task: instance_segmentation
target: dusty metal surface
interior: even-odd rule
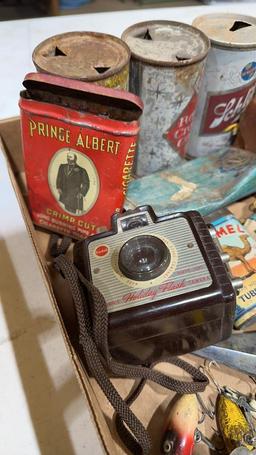
[[[213,44],[228,47],[248,48],[249,47],[256,48],[256,17],[243,15],[241,14],[217,13],[215,14],[209,14],[197,17],[193,22],[193,25],[202,31],[209,37]]]
[[[130,56],[130,51],[127,45],[123,41],[116,37],[106,34],[90,32],[71,32],[54,36],[47,39],[41,43],[34,49],[32,57],[34,63],[38,71],[89,82],[96,82],[109,87],[127,88]]]
[[[130,68],[130,90],[141,97],[144,103],[144,112],[141,118],[141,127],[134,171],[136,175],[142,176],[167,167],[173,167],[180,163],[185,155],[193,116],[197,102],[197,94],[203,71],[205,59],[209,46],[208,39],[199,35],[197,30],[185,24],[163,21],[149,21],[148,23],[136,24],[125,31],[121,37],[128,43],[132,43],[132,56]]]
[[[133,57],[143,61],[157,65],[170,66],[185,66],[202,60],[208,52],[209,44],[207,37],[198,30],[188,25],[179,22],[171,21],[149,21],[136,24],[126,29],[122,35],[122,39],[127,43],[130,48]]]

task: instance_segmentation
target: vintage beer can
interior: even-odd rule
[[[224,13],[202,15],[194,20],[193,25],[205,33],[211,40],[211,48],[208,55],[203,82],[200,89],[199,102],[197,107],[188,148],[188,153],[190,157],[204,156],[228,145],[232,142],[237,131],[237,125],[241,113],[246,107],[254,95],[256,80],[256,18],[241,15]]]
[[[229,264],[233,278],[241,278],[243,281],[243,286],[240,290],[236,302],[236,309],[235,314],[234,327],[238,329],[249,326],[256,321],[256,241],[250,235],[242,224],[232,214],[228,213],[223,215],[215,214],[218,216],[211,223],[215,228],[217,233],[217,237],[220,243],[222,251],[228,255],[230,259]],[[214,213],[210,216],[213,220]]]
[[[129,71],[130,51],[128,47],[121,39],[111,35],[93,32],[68,32],[51,37],[40,43],[33,51],[32,58],[35,66],[38,71],[68,78],[91,82],[111,88],[128,89]]]
[[[144,103],[144,114],[141,119],[141,127],[138,146],[138,150],[135,165],[135,174],[141,176],[151,173],[169,166],[173,167],[180,163],[185,154],[191,127],[192,120],[197,102],[199,87],[203,72],[205,59],[209,48],[209,40],[202,32],[186,24],[170,21],[149,21],[136,24],[123,31],[122,38],[130,47],[132,54],[130,69],[130,91],[141,96]]]
[[[131,175],[139,128],[138,119],[142,110],[142,103],[140,99],[126,91],[115,90],[79,81],[38,73],[27,74],[23,84],[27,90],[21,92],[20,104],[24,162],[31,216],[36,225],[76,238],[84,238],[90,235],[110,228],[110,220],[113,213],[121,211],[126,191]]]

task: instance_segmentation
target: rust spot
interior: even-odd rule
[[[176,71],[176,81],[180,84],[187,88],[194,86],[197,78],[199,76],[201,64],[197,64],[195,65],[190,65],[182,67],[177,68]]]

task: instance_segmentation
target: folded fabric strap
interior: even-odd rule
[[[83,276],[73,263],[66,258],[63,253],[54,258],[54,265],[68,283],[71,291],[78,321],[79,341],[83,350],[89,372],[95,379],[116,412],[116,425],[118,433],[123,442],[133,455],[146,455],[150,454],[151,444],[149,434],[140,421],[130,409],[130,405],[138,396],[144,385],[146,380],[152,381],[178,393],[182,394],[202,392],[208,383],[208,379],[200,370],[181,359],[168,357],[165,361],[172,363],[190,374],[194,382],[188,382],[175,379],[158,371],[152,369],[155,364],[149,365],[131,365],[119,362],[112,358],[108,343],[108,315],[106,302],[103,296],[97,288]],[[118,377],[140,379],[139,384],[127,400],[123,400],[108,377],[107,371]]]
[[[70,237],[66,236],[61,237],[57,234],[51,234],[49,244],[49,251],[51,256],[55,258],[56,257],[62,254],[65,254],[67,251],[72,242],[72,240]]]

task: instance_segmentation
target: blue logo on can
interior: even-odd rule
[[[256,62],[250,62],[242,69],[241,74],[242,79],[246,81],[251,79],[254,75],[256,71]]]

